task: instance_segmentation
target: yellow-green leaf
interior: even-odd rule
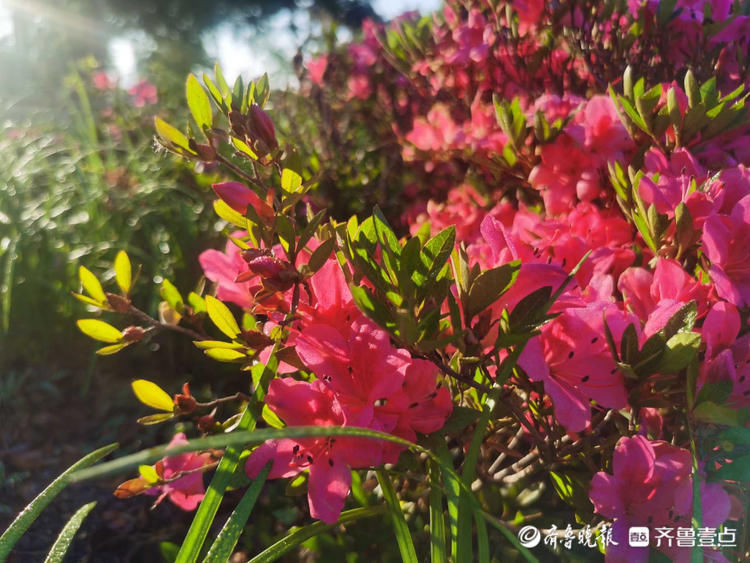
[[[193,155],[198,154],[190,148],[188,139],[182,132],[167,123],[158,117],[154,117],[154,121],[155,127],[158,134],[168,145],[173,145],[180,148]]]
[[[156,384],[150,381],[142,379],[139,379],[132,382],[131,386],[138,400],[150,407],[160,410],[172,412],[174,408],[174,403],[172,397]]]
[[[200,349],[221,348],[237,350],[243,348],[243,345],[238,343],[221,341],[211,340],[204,340],[202,341],[194,341],[194,345]]]
[[[270,427],[280,429],[285,427],[285,425],[277,415],[269,408],[267,404],[264,404],[262,410],[262,418]]]
[[[130,290],[132,281],[132,269],[130,260],[126,252],[121,250],[118,253],[115,259],[114,268],[116,281],[123,294],[128,295]]]
[[[153,425],[170,420],[175,416],[171,413],[158,413],[138,418],[137,421],[139,424],[146,425]]]
[[[223,362],[236,362],[247,358],[246,354],[235,350],[224,348],[213,348],[205,350],[206,355],[215,360]]]
[[[188,106],[194,119],[201,130],[212,127],[213,117],[210,101],[208,96],[196,77],[191,73],[186,80],[186,94]]]
[[[297,192],[300,188],[302,183],[302,177],[296,172],[290,169],[286,168],[282,170],[281,179],[281,185],[284,190],[291,193]]]
[[[141,477],[149,484],[153,484],[158,483],[160,479],[154,467],[149,465],[141,465],[138,467],[138,471]]]
[[[233,209],[222,200],[218,199],[213,202],[214,212],[222,219],[242,229],[247,229],[248,221],[243,215]]]
[[[95,306],[99,307],[103,307],[101,303],[87,296],[73,292],[72,295],[77,299],[82,302],[86,304]]]
[[[79,319],[77,323],[78,328],[85,334],[95,340],[110,343],[116,343],[122,340],[123,336],[122,332],[111,325],[103,321],[95,319]]]
[[[206,298],[206,306],[209,317],[219,330],[228,337],[234,339],[240,333],[240,329],[233,315],[229,309],[224,303],[209,294]]]
[[[235,148],[240,152],[246,155],[253,160],[258,160],[258,157],[254,151],[245,143],[241,140],[235,137],[231,137],[231,141]]]
[[[84,266],[79,266],[79,276],[82,286],[91,297],[99,303],[106,303],[106,297],[101,284],[94,274]]]
[[[131,342],[119,342],[121,343],[114,344],[101,348],[96,351],[96,354],[101,356],[112,355],[118,352],[133,343]]]

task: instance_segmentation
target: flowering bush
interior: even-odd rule
[[[156,117],[157,142],[185,159],[222,166],[233,180],[214,184],[216,214],[226,223],[227,246],[198,257],[212,290],[185,295],[165,280],[158,319],[133,305],[131,259],[121,252],[113,265],[119,293],[106,292],[93,272],[81,267],[79,299],[93,308],[135,319],[122,330],[95,317],[78,321],[80,331],[106,344],[98,353],[111,354],[164,330],[184,333],[211,359],[237,365],[249,382],[234,395],[199,402],[186,387],[174,396],[149,380],[132,383],[140,402],[157,410],[141,419],[143,425],[176,421],[197,439],[178,434],[168,449],[147,450],[78,474],[80,479],[140,465],[140,476],[121,485],[117,495],[160,494],[188,510],[203,493],[202,473],[217,467],[177,559],[196,561],[227,488],[252,483],[208,552],[209,561],[229,558],[266,480],[294,478],[292,489],[306,482],[310,517],[331,524],[388,513],[403,560],[460,561],[530,559],[544,529],[544,547],[559,555],[574,547],[586,558],[603,551],[607,560],[742,560],[750,454],[748,428],[748,246],[750,239],[750,125],[743,93],[748,83],[748,7],[726,2],[516,2],[493,4],[478,2],[450,3],[431,18],[404,17],[388,26],[368,25],[363,40],[318,56],[302,72],[301,93],[322,108],[316,130],[329,133],[308,139],[280,135],[274,122],[294,123],[291,97],[272,110],[267,77],[230,88],[217,67],[215,78],[188,76],[185,92],[194,123],[184,133]],[[394,172],[376,162],[393,162],[400,179],[361,197],[384,203],[354,216],[363,203],[344,209],[356,181],[393,178]],[[264,548],[257,560],[273,560],[326,528],[313,523]],[[333,184],[344,177],[347,194],[337,201]]]

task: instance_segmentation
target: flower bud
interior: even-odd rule
[[[130,306],[130,301],[126,298],[116,294],[110,293],[106,293],[106,297],[109,305],[115,312],[123,313],[128,311]]]
[[[127,342],[137,342],[141,340],[146,333],[146,330],[141,327],[135,326],[130,326],[125,328],[122,332],[123,336],[123,340]]]
[[[261,141],[267,147],[268,151],[272,150],[278,146],[275,133],[275,129],[272,121],[266,112],[257,104],[253,103],[250,108],[249,113],[250,130],[254,140]]]

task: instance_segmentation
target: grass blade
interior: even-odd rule
[[[412,538],[397,496],[392,483],[386,471],[382,469],[378,469],[376,473],[380,485],[391,516],[394,531],[403,562],[416,563],[418,561]]]
[[[314,523],[295,530],[291,532],[253,558],[249,563],[267,563],[275,561],[310,538],[325,532],[332,530],[340,524],[346,524],[361,519],[375,516],[385,514],[389,508],[385,505],[377,505],[362,508],[358,508],[342,512],[336,524],[328,524],[318,521]]]
[[[490,553],[488,536],[486,524],[480,510],[474,510],[474,519],[476,524],[477,530],[478,559],[479,563],[489,563],[490,559]]]
[[[508,529],[504,523],[493,516],[482,511],[481,514],[485,520],[491,524],[494,528],[498,529],[519,552],[528,563],[539,563],[539,560],[533,555],[529,549],[521,545],[515,533]]]
[[[210,528],[232,477],[239,466],[240,455],[242,450],[241,446],[228,447],[220,462],[203,499],[198,509],[180,549],[176,559],[176,563],[193,563],[197,560]],[[242,430],[247,430],[255,426],[255,421],[248,406],[243,413],[238,426]]]
[[[244,446],[241,440],[227,445],[227,447],[195,516],[181,547],[176,559],[176,563],[193,563],[197,560],[227,488],[233,475],[238,469],[243,470],[239,466],[240,455]],[[241,416],[237,427],[240,432],[236,431],[220,437],[227,438],[241,434],[252,434],[262,410],[263,401],[269,383],[276,373],[278,362],[275,357],[276,347],[275,345],[268,365],[258,364],[254,369],[258,368],[260,373],[252,403],[246,407]]]
[[[229,518],[211,547],[203,563],[222,563],[229,560],[264,485],[272,465],[270,461],[249,487],[242,499]]]
[[[441,487],[439,466],[431,462],[429,472],[431,485],[429,498],[430,528],[430,547],[431,561],[434,563],[441,563],[448,560],[446,541],[446,530],[444,513],[443,508],[443,492]]]
[[[0,537],[0,563],[6,560],[13,547],[44,509],[71,481],[71,476],[74,472],[92,465],[116,449],[119,445],[114,443],[91,452],[75,463],[59,476],[46,488],[21,512]]]
[[[78,530],[85,519],[97,503],[95,501],[81,506],[68,521],[63,528],[49,552],[44,563],[62,563],[75,535]]]

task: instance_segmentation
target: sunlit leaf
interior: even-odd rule
[[[206,297],[206,308],[210,319],[221,332],[230,338],[234,339],[240,332],[240,329],[232,313],[224,303],[210,295]]]
[[[116,256],[114,264],[115,278],[118,285],[124,295],[129,294],[132,282],[132,269],[130,260],[126,252],[121,250]]]
[[[101,284],[97,278],[93,273],[83,266],[79,266],[79,276],[82,286],[89,295],[95,300],[100,303],[106,302],[106,297]]]
[[[194,119],[201,130],[209,129],[212,126],[213,118],[210,101],[208,96],[196,77],[191,73],[186,80],[186,94],[188,106]]]
[[[96,319],[79,319],[77,323],[78,328],[85,334],[91,338],[98,341],[110,343],[116,343],[121,341],[123,337],[123,333],[111,325],[103,321]]]
[[[293,193],[297,192],[300,188],[302,184],[302,177],[296,172],[288,168],[284,168],[282,172],[281,177],[281,186],[284,190],[288,192]]]
[[[142,379],[138,379],[131,383],[132,388],[138,400],[146,405],[158,410],[167,411],[171,413],[174,409],[174,402],[172,397],[156,384],[150,381]]]

